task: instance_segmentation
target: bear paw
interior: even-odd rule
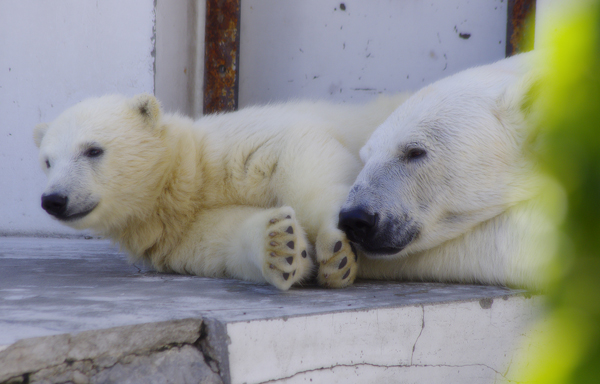
[[[265,254],[262,272],[264,277],[273,285],[280,289],[285,290],[289,289],[293,284],[298,283],[310,275],[312,267],[312,262],[308,250],[308,244],[305,234],[303,230],[295,218],[294,210],[289,207],[283,207],[277,211],[268,222],[266,230],[265,241]]]
[[[337,236],[325,236],[330,238],[322,243],[318,237],[317,242],[318,277],[317,278],[320,285],[331,288],[342,288],[351,285],[355,280],[358,270],[358,255],[354,246],[347,239],[344,234],[340,232]]]

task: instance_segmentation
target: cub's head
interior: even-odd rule
[[[110,228],[123,225],[131,214],[142,215],[156,195],[156,186],[163,176],[160,161],[165,150],[160,123],[161,110],[158,101],[151,95],[142,94],[131,99],[121,96],[107,96],[86,100],[68,109],[51,123],[36,125],[34,132],[34,140],[39,149],[39,162],[49,180],[41,198],[42,208],[59,221],[78,229],[89,228],[102,232]]]
[[[496,216],[516,202],[528,198],[527,181],[531,165],[522,149],[528,138],[522,103],[533,79],[525,57],[515,57],[487,66],[471,69],[439,81],[419,91],[400,107],[377,129],[361,151],[361,156],[365,164],[341,210],[339,226],[369,257],[392,258],[431,248],[466,232],[478,224]]]

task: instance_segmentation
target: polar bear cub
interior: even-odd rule
[[[552,222],[540,204],[540,193],[549,190],[537,173],[534,160],[530,155],[535,136],[528,125],[527,94],[538,78],[535,56],[524,54],[492,64],[467,70],[439,81],[417,92],[397,109],[372,135],[360,153],[365,164],[340,213],[340,226],[362,254],[358,277],[386,279],[402,279],[456,282],[471,282],[540,288],[547,276],[546,269],[555,244]]]
[[[215,277],[230,277],[271,284],[283,290],[310,277],[314,259],[318,264],[318,282],[325,286],[340,287],[352,284],[358,269],[357,258],[343,232],[337,228],[338,212],[361,167],[357,152],[375,128],[406,99],[406,95],[380,99],[365,106],[334,105],[321,102],[300,102],[248,108],[236,112],[202,117],[197,121],[175,114],[163,114],[155,96],[144,94],[135,97],[107,96],[86,100],[68,109],[50,124],[39,124],[34,131],[34,140],[39,149],[40,164],[49,179],[42,197],[42,208],[63,223],[77,229],[87,228],[120,244],[133,258],[147,260],[159,271]]]

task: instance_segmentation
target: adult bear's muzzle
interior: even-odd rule
[[[346,235],[351,242],[359,242],[370,237],[372,233],[375,229],[379,221],[379,214],[368,212],[364,207],[358,206],[347,209],[342,209],[339,214],[338,228],[346,233]]]
[[[374,258],[380,258],[401,252],[404,248],[418,237],[420,232],[419,227],[406,217],[401,220],[395,217],[389,217],[383,216],[383,220],[379,219],[382,217],[378,212],[372,212],[363,206],[342,207],[339,216],[338,228],[344,232],[349,240],[354,243],[364,252],[367,257]]]

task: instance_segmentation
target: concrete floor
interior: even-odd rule
[[[328,290],[315,286],[305,286],[282,292],[270,286],[227,279],[216,279],[157,273],[145,267],[129,264],[125,256],[104,240],[0,237],[0,382],[123,382],[125,377],[130,382],[305,382],[359,382],[414,377],[417,383],[452,377],[461,382],[491,382],[515,377],[508,356],[520,346],[532,321],[538,317],[539,300],[520,291],[488,286],[362,281],[345,290]]]

